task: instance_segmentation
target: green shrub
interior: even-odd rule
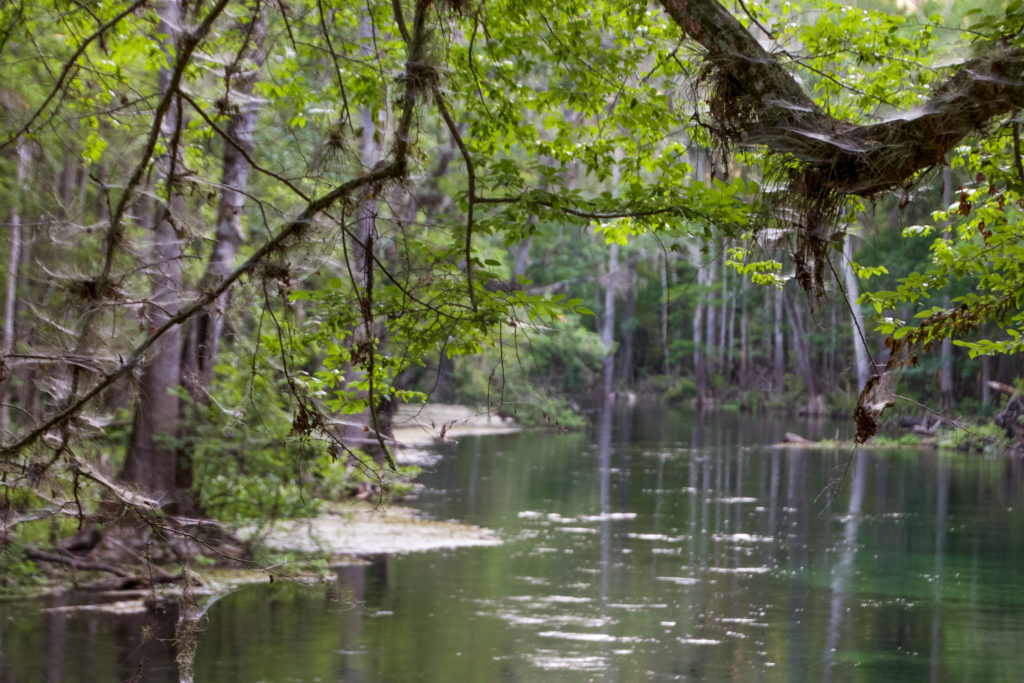
[[[509,330],[501,336],[506,342],[501,346],[489,347],[476,356],[457,358],[455,366],[455,397],[458,402],[478,406],[484,406],[515,417],[520,424],[576,427],[585,424],[568,397],[592,393],[599,388],[605,349],[598,336],[579,325],[578,321],[568,320],[552,328],[529,328],[521,330]]]
[[[369,491],[388,497],[401,494],[408,481],[420,471],[415,468],[402,468],[397,474],[366,466],[370,459],[356,450],[335,457],[337,448],[323,439],[297,432],[293,427],[294,404],[291,392],[284,379],[274,380],[271,372],[261,372],[250,378],[229,365],[218,366],[209,404],[195,408],[187,437],[180,444],[191,459],[194,476],[193,489],[202,510],[213,517],[228,521],[310,516],[317,514],[324,500],[341,500],[354,494]]]
[[[677,405],[682,404],[692,399],[696,396],[697,388],[696,383],[691,377],[685,376],[681,376],[674,381],[676,382],[663,393],[663,401],[669,405]]]
[[[1009,439],[1003,429],[992,423],[987,423],[979,425],[963,425],[940,433],[939,444],[940,449],[994,454],[1000,454],[1006,451],[1010,443]]]

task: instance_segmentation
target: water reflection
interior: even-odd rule
[[[846,596],[853,571],[853,563],[857,548],[857,538],[862,516],[861,508],[864,495],[867,458],[861,450],[854,455],[853,478],[848,511],[843,527],[843,535],[840,547],[840,560],[833,570],[832,591],[828,621],[825,651],[825,667],[823,682],[830,683],[833,679],[833,672]]]
[[[221,599],[207,614],[195,664],[196,681],[743,681],[1017,681],[1024,628],[1024,580],[1017,569],[1024,560],[1024,535],[1019,462],[924,453],[763,448],[787,431],[831,433],[834,425],[796,425],[726,414],[701,421],[649,411],[617,413],[604,410],[593,435],[544,433],[463,441],[426,476],[432,491],[418,505],[436,517],[462,519],[501,530],[505,546],[377,559],[365,566],[339,568],[335,582],[317,587],[281,585],[250,587]],[[106,615],[3,604],[0,608],[0,682],[29,681],[129,680],[143,666],[143,681],[174,681],[173,615]],[[822,493],[851,458],[848,481],[830,507]]]

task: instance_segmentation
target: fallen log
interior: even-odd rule
[[[1014,395],[1015,391],[1014,387],[998,381],[990,380],[987,383],[988,388],[993,391],[1009,396]]]
[[[56,564],[62,564],[79,570],[111,572],[120,577],[130,577],[131,573],[115,565],[105,562],[86,559],[62,552],[49,552],[29,547],[24,551],[27,558],[34,560]]]
[[[144,575],[132,575],[104,578],[76,585],[76,589],[93,592],[120,591],[142,588],[148,588],[155,585],[180,582],[183,578],[182,574],[170,574],[165,573],[148,576]]]

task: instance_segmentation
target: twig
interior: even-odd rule
[[[438,87],[435,83],[432,88],[435,102],[452,137],[458,147],[466,165],[467,175],[467,203],[466,235],[464,250],[465,254],[467,287],[471,306],[475,312],[477,308],[473,287],[471,248],[474,214],[474,205],[476,201],[476,177],[472,158],[446,105],[443,97]]]
[[[1014,166],[1017,172],[1018,178],[1022,184],[1024,182],[1024,165],[1022,165],[1021,156],[1021,145],[1019,129],[1019,122],[1014,120],[1012,124],[1013,145],[1014,153]]]

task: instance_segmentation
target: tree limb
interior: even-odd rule
[[[793,77],[717,0],[660,0],[667,13],[682,30],[705,49],[713,83],[710,111],[716,136],[727,142],[743,146],[766,146],[771,152],[791,155],[805,163],[790,188],[808,197],[827,192],[868,197],[904,184],[918,171],[944,162],[946,154],[964,138],[997,117],[1024,105],[1024,50],[1009,47],[966,62],[939,87],[923,105],[878,123],[856,124],[834,118],[818,108]]]

